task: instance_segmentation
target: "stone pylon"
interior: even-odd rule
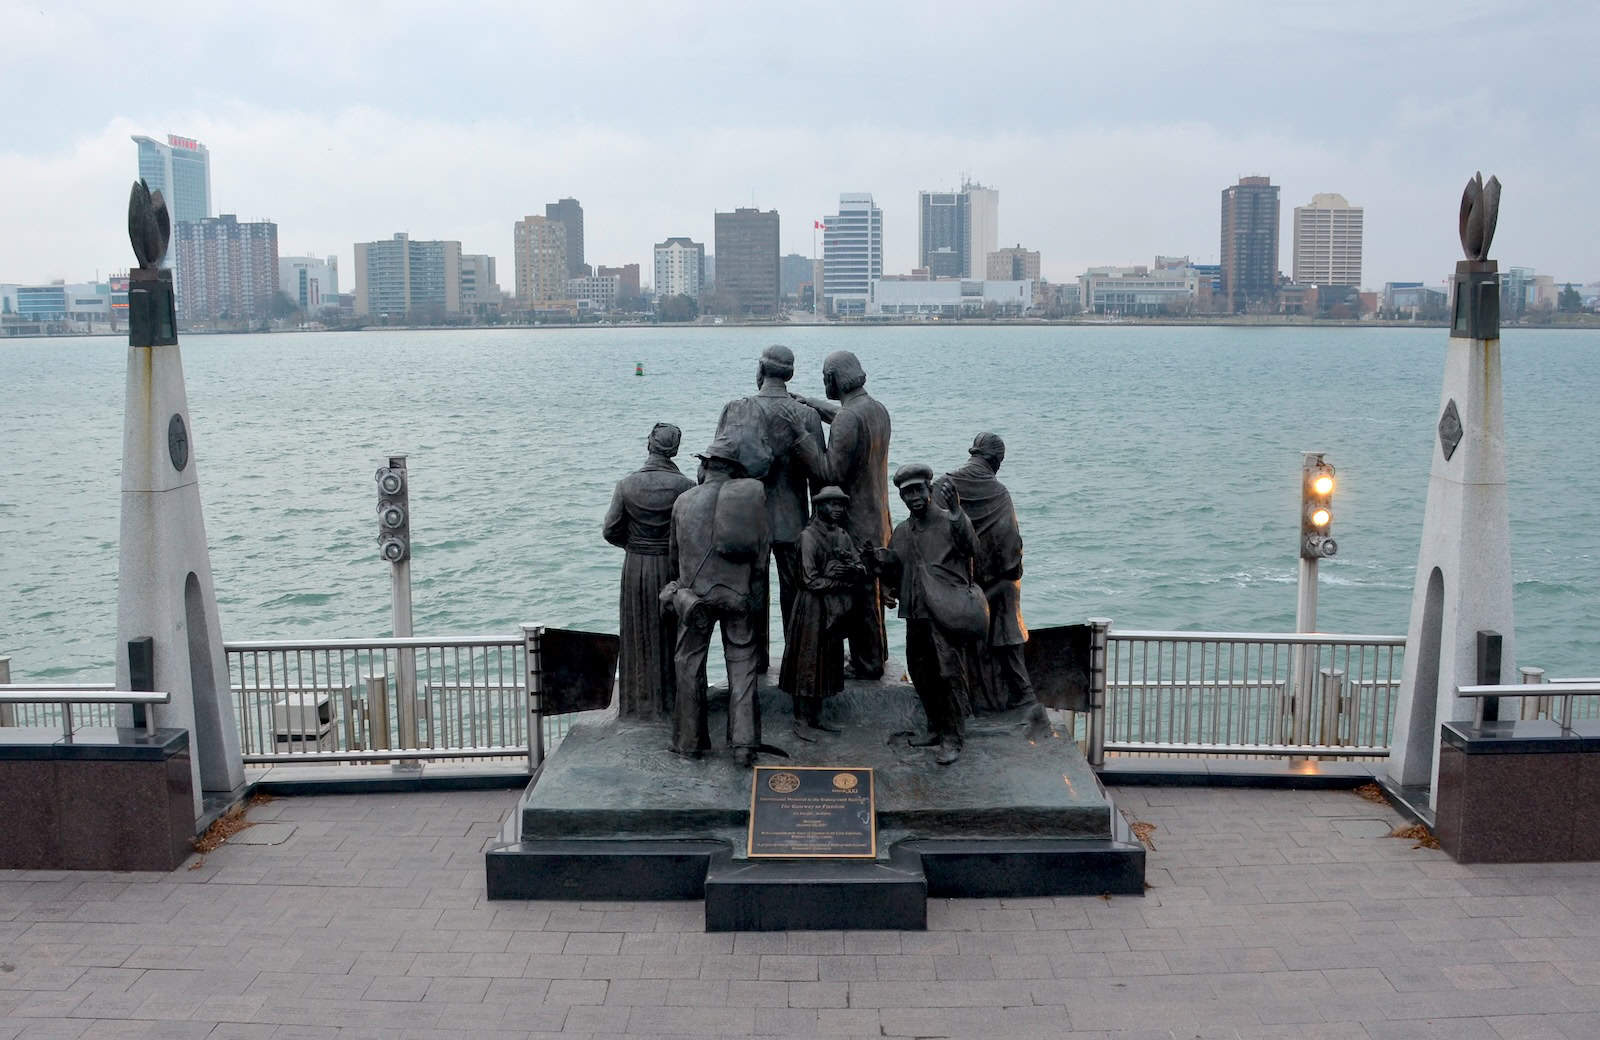
[[[1433,456],[1408,634],[1402,684],[1395,717],[1388,776],[1401,786],[1429,786],[1429,805],[1436,803],[1440,724],[1473,719],[1478,702],[1456,697],[1456,686],[1478,684],[1478,631],[1494,631],[1502,636],[1501,676],[1514,676],[1514,626],[1499,329],[1499,288],[1496,262],[1481,258],[1492,235],[1499,183],[1493,181],[1486,234],[1467,250],[1478,258],[1459,262],[1453,282],[1452,321],[1433,447]],[[1467,245],[1468,203],[1463,202],[1463,244]]]
[[[191,436],[180,350],[169,319],[155,335],[136,312],[154,309],[170,313],[170,280],[142,270],[134,272],[130,295],[130,343],[127,364],[118,593],[117,686],[130,688],[128,641],[147,636],[153,638],[155,689],[171,692],[171,704],[154,708],[156,725],[189,731],[196,818],[200,817],[203,792],[234,792],[244,783],[239,739],[220,629]]]

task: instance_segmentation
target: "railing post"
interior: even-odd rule
[[[1542,711],[1548,719],[1550,713],[1550,697],[1525,697],[1521,699],[1520,717],[1524,720],[1537,719]],[[1523,667],[1519,669],[1522,684],[1542,684],[1545,680],[1545,670],[1537,667]]]
[[[1088,732],[1088,762],[1093,767],[1103,767],[1105,751],[1105,714],[1107,702],[1107,662],[1108,640],[1111,618],[1088,618],[1091,629],[1090,660],[1090,706]]]
[[[9,727],[15,725],[14,705],[0,705],[0,726]],[[9,685],[11,681],[10,674],[10,656],[0,656],[0,685]]]
[[[1343,669],[1333,668],[1321,668],[1320,673],[1320,688],[1322,700],[1321,730],[1319,743],[1329,746],[1335,746],[1344,743],[1340,735],[1340,720],[1342,712],[1345,673]]]
[[[542,625],[525,623],[521,627],[524,643],[526,671],[527,710],[527,740],[530,772],[538,768],[545,756],[543,723],[542,672]]]
[[[365,683],[367,705],[366,710],[369,734],[369,750],[389,749],[390,743],[388,700],[388,677],[385,671],[369,673],[363,677]]]

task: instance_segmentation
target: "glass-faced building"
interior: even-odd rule
[[[146,136],[136,135],[132,137],[138,151],[138,174],[152,191],[160,190],[166,202],[173,224],[182,221],[197,222],[212,215],[209,152],[204,145],[194,139],[168,134],[164,144]]]

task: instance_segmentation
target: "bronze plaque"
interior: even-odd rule
[[[1031,628],[1024,652],[1025,663],[1039,702],[1049,708],[1073,711],[1088,711],[1090,703],[1091,625],[1074,625]]]
[[[876,858],[876,820],[873,770],[869,768],[798,766],[755,766],[752,772],[752,792],[747,849],[750,858]]]
[[[550,716],[604,708],[611,704],[619,655],[620,638],[612,634],[545,628],[541,642],[542,662],[543,715]]]

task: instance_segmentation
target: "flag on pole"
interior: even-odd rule
[[[814,229],[825,229],[825,225],[823,222],[814,220]]]

